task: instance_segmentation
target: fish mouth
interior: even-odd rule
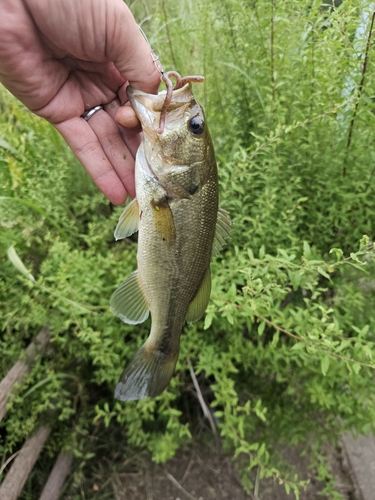
[[[137,103],[141,103],[156,112],[160,112],[163,106],[167,92],[166,90],[161,91],[157,94],[149,94],[144,92],[129,85],[126,89],[129,100],[134,107],[137,108]],[[173,109],[173,104],[177,104],[181,105],[187,102],[190,102],[192,96],[191,87],[191,83],[189,82],[182,87],[172,91],[171,109]]]
[[[159,125],[160,116],[167,94],[166,89],[156,94],[149,94],[135,88],[128,86],[126,90],[130,102],[142,126],[143,132],[151,138],[155,139]],[[195,102],[191,89],[191,83],[189,82],[182,87],[173,91],[171,101],[168,107],[168,113],[174,110],[172,123],[167,117],[165,131],[175,126],[176,121],[183,119],[186,109],[191,105],[192,101]],[[168,121],[170,126],[168,128]]]

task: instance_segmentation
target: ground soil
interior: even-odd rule
[[[246,494],[243,489],[238,474],[230,457],[226,454],[218,451],[216,445],[207,445],[195,443],[180,450],[173,459],[162,466],[153,463],[145,456],[139,457],[125,465],[122,471],[117,473],[112,480],[114,500],[233,500],[274,500],[292,500],[296,497],[292,494],[287,495],[283,486],[270,479],[260,480],[257,498],[254,493]],[[301,494],[300,500],[315,500],[322,499],[321,493],[326,484],[316,481],[314,470],[309,470],[307,466],[308,461],[300,456],[296,448],[285,448],[282,453],[292,466],[297,469],[301,479],[309,479],[310,483],[305,492]],[[331,471],[335,475],[337,482],[336,488],[341,493],[343,500],[355,500],[353,486],[342,458],[342,453],[340,448],[327,447],[327,453]]]

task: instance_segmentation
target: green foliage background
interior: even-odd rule
[[[4,376],[43,325],[51,325],[52,346],[24,379],[1,426],[0,457],[5,461],[40,423],[50,419],[54,429],[43,457],[45,463],[63,447],[74,450],[82,466],[70,484],[70,498],[80,498],[77,485],[94,455],[87,441],[105,428],[124,442],[124,455],[147,448],[158,463],[170,459],[182,444],[190,439],[200,410],[191,394],[188,357],[214,415],[224,446],[236,456],[246,489],[252,488],[250,471],[259,465],[261,476],[275,476],[297,495],[303,483],[279,461],[278,450],[283,443],[298,444],[310,455],[320,478],[326,478],[326,497],[337,499],[320,445],[351,428],[361,433],[374,430],[375,414],[374,394],[375,268],[374,264],[375,160],[374,126],[375,56],[371,38],[365,74],[358,50],[365,52],[368,31],[361,47],[355,37],[364,1],[344,1],[338,9],[330,9],[313,0],[210,0],[144,2],[128,3],[166,69],[176,69],[182,74],[205,74],[205,85],[195,85],[195,93],[205,109],[216,150],[221,184],[221,205],[230,212],[234,229],[229,244],[212,265],[213,291],[205,319],[184,329],[177,371],[168,390],[161,397],[123,404],[113,400],[113,389],[125,364],[148,334],[149,323],[136,327],[123,324],[110,313],[108,302],[112,291],[136,266],[136,242],[113,242],[113,229],[123,208],[110,206],[89,180],[57,133],[45,122],[31,115],[2,88],[0,96],[0,378]],[[19,273],[6,255],[11,244],[36,279],[36,283]],[[39,489],[49,470],[32,474],[23,497]],[[352,80],[353,88],[344,95],[343,91]]]

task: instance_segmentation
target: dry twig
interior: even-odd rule
[[[168,479],[190,500],[198,500],[198,499],[188,492],[169,472],[165,470],[165,474]]]
[[[196,377],[191,363],[189,358],[187,358],[187,362],[189,366],[189,370],[193,381],[194,386],[196,390],[198,398],[204,415],[208,420],[210,424],[213,434],[217,437],[216,427],[210,411],[206,403],[205,402],[201,391]]]

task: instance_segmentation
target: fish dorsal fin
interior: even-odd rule
[[[212,254],[212,258],[219,253],[229,237],[232,230],[232,223],[227,215],[227,211],[219,207],[217,218],[216,230],[213,245]]]
[[[125,208],[119,219],[118,223],[115,230],[114,235],[115,239],[118,240],[123,239],[130,236],[135,233],[138,229],[139,223],[139,207],[138,202],[135,197]]]
[[[188,310],[186,317],[186,320],[188,323],[197,321],[201,318],[205,311],[207,307],[209,301],[211,290],[211,278],[210,267],[208,267],[199,289],[195,297],[190,304]]]
[[[110,301],[112,312],[126,323],[131,324],[136,324],[141,323],[146,320],[149,315],[149,307],[143,293],[139,279],[138,271],[134,271],[116,290],[112,295]]]

